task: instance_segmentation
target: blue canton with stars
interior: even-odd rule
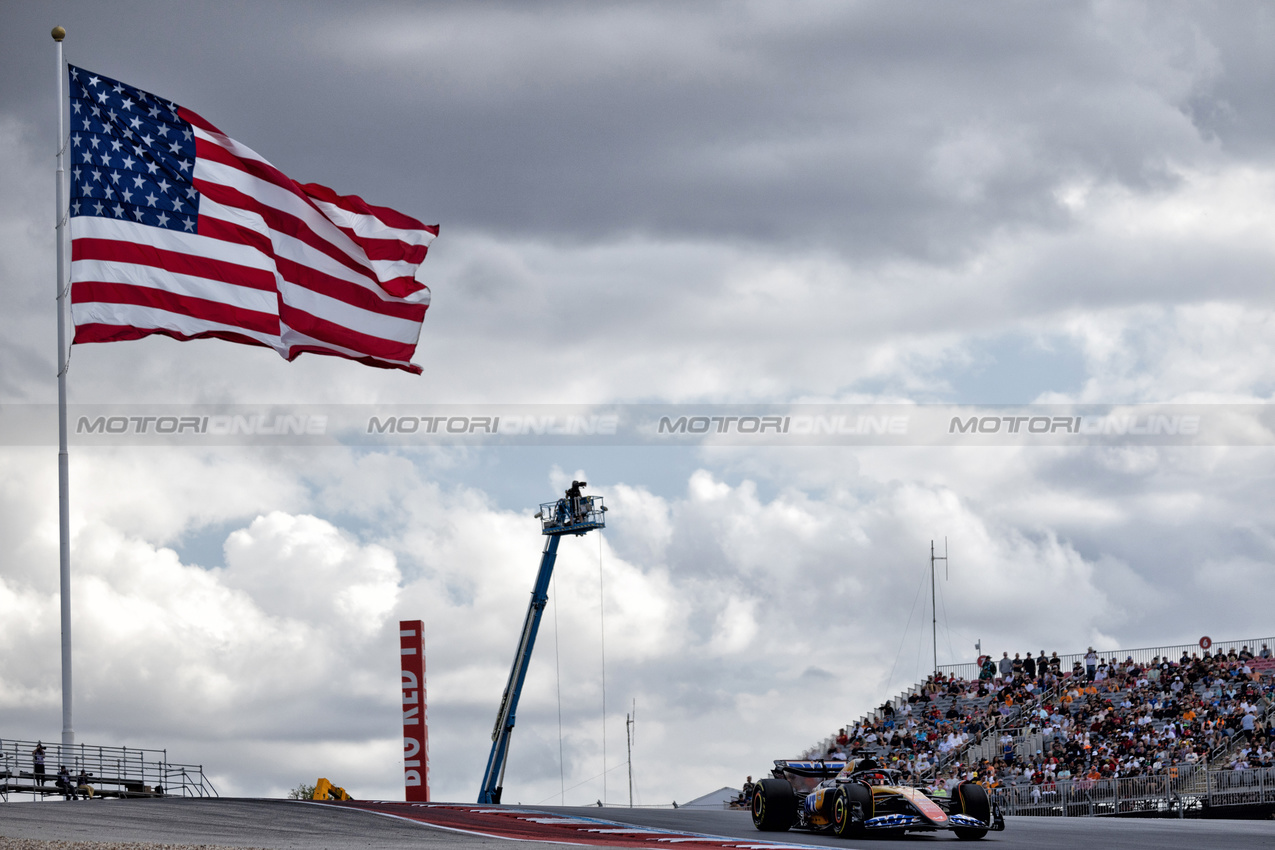
[[[177,116],[177,104],[80,68],[69,66],[71,103],[70,152],[71,194],[70,215],[121,219],[181,232],[197,233],[199,194],[192,182],[196,151],[192,125]]]

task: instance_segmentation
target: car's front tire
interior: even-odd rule
[[[750,806],[754,825],[760,831],[787,831],[795,820],[797,805],[796,796],[789,781],[773,778],[767,778],[758,782],[755,787]]]
[[[865,830],[864,821],[872,815],[872,797],[870,788],[859,783],[851,783],[838,788],[834,799],[832,817],[834,835],[845,838],[862,836]]]
[[[954,801],[957,812],[977,819],[986,824],[991,824],[992,819],[990,798],[985,788],[973,782],[963,782],[955,788]],[[963,827],[954,827],[953,831],[959,839],[970,840],[982,839],[987,833],[987,829]]]

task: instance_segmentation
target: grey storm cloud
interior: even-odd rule
[[[479,8],[446,4],[375,4],[223,4],[217,28],[209,30],[203,7],[160,4],[150,16],[70,4],[68,48],[76,61],[154,89],[200,112],[301,178],[350,186],[447,222],[449,228],[573,242],[631,236],[824,247],[859,258],[908,257],[941,262],[966,258],[998,231],[1067,228],[1074,218],[1056,197],[1062,185],[1090,179],[1148,191],[1176,180],[1171,165],[1207,162],[1223,150],[1265,161],[1271,150],[1262,92],[1261,5],[1228,7],[1056,4],[810,4],[796,9],[765,4],[485,4]],[[9,95],[33,121],[47,101],[33,95],[49,77],[9,50]],[[36,39],[56,6],[19,11],[6,39]]]

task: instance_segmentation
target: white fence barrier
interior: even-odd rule
[[[1181,813],[1202,808],[1275,803],[1275,768],[1212,771],[1196,770],[1188,766],[1177,766],[1170,774],[1102,780],[1079,780],[1033,785],[1009,786],[995,789],[992,795],[1006,815],[1077,817],[1143,813]]]

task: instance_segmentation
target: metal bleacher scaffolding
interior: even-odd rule
[[[1200,653],[1200,646],[1193,644],[1186,644],[1132,649],[1107,650],[1097,654],[1102,658],[1110,658],[1122,661],[1129,657],[1139,664],[1147,664],[1155,657],[1177,661],[1182,654]],[[1246,648],[1255,652],[1264,645],[1275,646],[1275,637],[1213,642],[1210,650],[1215,653]],[[973,662],[958,664],[940,665],[937,671],[947,676],[973,681],[979,678],[979,665]],[[1061,670],[1064,675],[1071,671],[1074,662],[1084,662],[1085,653],[1074,653],[1059,656]],[[886,701],[896,708],[907,702],[909,697],[921,689],[919,685],[913,685]],[[976,740],[962,749],[973,750],[982,745],[995,747],[995,737],[992,733],[1000,734],[999,730],[988,729],[984,734],[985,740]],[[846,726],[846,728],[866,724],[881,717],[882,713],[879,707]],[[812,747],[806,752],[822,754],[832,745],[835,736],[830,736]],[[966,714],[970,705],[980,702],[979,707],[986,703],[985,697],[982,701],[959,700],[961,706]],[[1016,708],[999,726],[1012,725],[1019,712]]]
[[[1157,774],[1091,781],[1083,779],[1052,782],[1043,788],[1017,782],[993,791],[1006,814],[1080,816],[1144,813],[1177,813],[1215,807],[1265,805],[1275,804],[1275,768],[1214,769],[1226,764],[1244,739],[1235,735],[1198,764],[1182,763],[1167,765]],[[1015,706],[978,737],[940,757],[924,774],[931,777],[941,768],[954,762],[973,763],[1003,754],[1006,739],[1018,759],[1025,761],[1045,747],[1044,735],[1035,719],[1023,714],[1023,706]],[[1156,658],[1177,662],[1182,655],[1199,655],[1199,645],[1176,645],[1101,652],[1099,657],[1145,664]],[[973,709],[984,709],[989,699],[935,695],[928,704],[941,710],[954,706],[965,716]],[[1246,649],[1255,653],[1265,646],[1275,646],[1275,638],[1213,642],[1211,652],[1219,654]],[[978,664],[945,665],[938,669],[949,677],[971,680],[978,679]],[[1275,700],[1267,697],[1258,704],[1265,728],[1275,724]],[[1056,704],[1066,679],[1039,696],[1040,702]],[[888,702],[900,708],[921,686],[912,686]],[[1083,655],[1075,654],[1060,657],[1064,677]],[[807,751],[820,756],[834,748],[831,736]],[[847,728],[865,725],[883,715],[878,708]],[[1103,691],[1102,701],[1123,698],[1124,691]],[[1075,711],[1089,700],[1081,696],[1069,710]],[[886,754],[885,747],[864,748],[878,755]],[[1203,685],[1194,686],[1204,696]]]
[[[2,739],[0,743],[0,801],[61,797],[64,793],[56,785],[59,769],[65,765],[73,781],[81,772],[86,774],[96,797],[217,797],[218,793],[204,773],[202,765],[183,764],[168,761],[167,750],[128,747],[94,746],[81,744],[66,748],[56,743],[45,745],[45,771],[42,782],[36,772],[33,752],[42,742]]]
[[[1100,658],[1123,661],[1129,658],[1140,664],[1146,664],[1156,657],[1177,662],[1183,653],[1188,655],[1201,653],[1201,647],[1197,644],[1180,644],[1132,649],[1116,649],[1096,652]],[[1214,655],[1232,650],[1238,651],[1246,647],[1255,654],[1261,645],[1275,645],[1275,637],[1265,637],[1211,642],[1210,650]],[[948,676],[971,680],[978,679],[979,667],[975,661],[957,664],[939,665],[938,671]],[[1077,661],[1083,665],[1086,653],[1073,653],[1059,656],[1062,673],[1069,672]]]

